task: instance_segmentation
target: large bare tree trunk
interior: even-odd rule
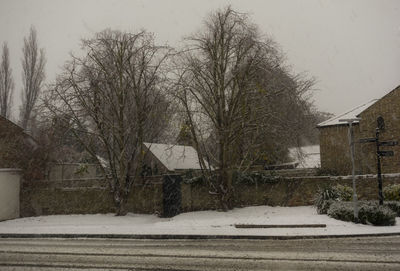
[[[221,140],[219,146],[219,153],[220,159],[219,157],[220,162],[218,178],[219,180],[219,191],[220,197],[219,197],[221,208],[225,211],[232,209],[234,206],[233,190],[232,181],[231,169],[229,168],[230,164],[228,160],[228,153],[225,142],[224,140]]]
[[[116,207],[116,216],[125,216],[127,213],[127,211],[125,207],[127,199],[127,196],[124,190],[118,189],[114,194],[114,199]]]

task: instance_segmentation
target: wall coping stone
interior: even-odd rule
[[[13,168],[0,168],[0,172],[21,172],[22,170],[23,169]]]

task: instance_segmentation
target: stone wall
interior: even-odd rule
[[[352,170],[352,166],[351,161],[349,144],[348,127],[347,125],[336,125],[334,126],[323,127],[319,128],[320,134],[320,146],[321,168],[323,170],[331,171],[333,173],[344,175],[351,174]],[[361,156],[356,154],[355,164],[356,170],[356,174],[369,173],[371,172],[364,172],[363,173],[361,163],[362,165]],[[360,132],[359,125],[355,124],[353,127],[355,141],[360,138]],[[356,153],[359,153],[361,146],[356,143],[355,148]]]
[[[24,183],[21,193],[21,216],[30,216],[60,214],[111,213],[115,211],[112,200],[112,196],[108,190],[104,181],[97,179],[89,179],[87,180],[72,180],[61,182],[51,182],[47,181]],[[260,205],[281,206],[295,206],[312,205],[314,196],[320,186],[340,184],[352,186],[352,180],[350,176],[344,177],[294,177],[278,178],[264,184],[241,184],[235,186],[235,206],[239,207]],[[126,207],[129,212],[139,213],[162,214],[163,206],[163,199],[162,176],[147,178],[134,186]],[[182,201],[182,212],[218,209],[218,198],[209,191],[208,187],[200,183],[189,184],[181,183]],[[360,199],[378,200],[378,185],[375,175],[362,175],[357,177],[357,192]],[[384,186],[395,183],[400,184],[400,176],[394,175],[384,175],[383,182]]]
[[[107,186],[107,182],[102,179],[80,179],[78,180],[48,181],[39,181],[23,182],[21,192],[21,216],[25,217],[30,216],[64,214],[83,214],[106,213],[111,213],[115,212],[112,195]],[[142,213],[161,213],[162,209],[162,176],[156,176],[154,177],[149,177],[145,180],[134,184],[128,201],[126,207],[129,212]]]
[[[280,178],[265,184],[243,184],[235,186],[235,206],[239,207],[259,205],[282,206],[297,206],[312,205],[314,196],[318,189],[327,185],[333,185],[340,184],[352,187],[352,180],[350,175],[343,177],[308,177]],[[183,211],[193,211],[211,209],[218,209],[218,202],[215,196],[210,194],[206,187],[198,184],[184,184],[182,188],[182,199]],[[375,175],[359,175],[356,180],[357,193],[360,200],[378,200],[378,183]],[[392,175],[385,175],[383,179],[384,186],[391,184],[400,184],[400,176]]]
[[[377,124],[377,119],[379,116],[383,117],[385,124],[385,129],[380,132],[380,140],[395,140],[400,141],[400,86],[382,98],[377,102],[368,108],[360,114],[361,119],[360,124],[360,137],[362,138],[375,137],[375,135]],[[384,157],[381,159],[382,165],[382,172],[387,173],[391,173],[400,172],[400,145],[392,147],[381,147],[382,150],[394,150],[394,156],[390,157]],[[365,143],[361,145],[363,151],[361,154],[364,159],[364,172],[373,171],[371,172],[376,172],[376,145],[373,143]]]

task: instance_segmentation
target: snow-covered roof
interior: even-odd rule
[[[320,146],[318,145],[313,145],[309,146],[297,147],[289,148],[289,157],[296,162],[300,164],[296,167],[299,168],[312,168],[319,167],[320,165]]]
[[[191,146],[175,145],[168,144],[148,143],[143,143],[159,161],[170,171],[185,169],[201,169],[197,153],[195,149]],[[205,161],[206,166],[208,165]]]
[[[322,127],[340,125],[347,125],[347,123],[345,122],[339,122],[340,119],[353,119],[355,118],[365,110],[376,102],[378,101],[378,99],[374,99],[364,104],[358,106],[346,112],[333,117],[325,121],[318,124],[317,127]]]

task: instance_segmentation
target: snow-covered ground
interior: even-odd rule
[[[289,157],[294,161],[298,163],[297,169],[298,168],[316,168],[320,167],[321,162],[320,159],[320,146],[318,145],[313,145],[309,146],[297,147],[289,148]]]
[[[397,217],[396,226],[379,227],[345,222],[333,219],[325,215],[318,215],[314,207],[309,206],[297,207],[280,207],[259,206],[255,207],[238,208],[228,212],[204,211],[184,213],[172,218],[159,218],[154,215],[132,214],[122,217],[117,217],[112,214],[80,215],[59,215],[23,218],[0,222],[0,233],[65,234],[175,234],[218,235],[254,235],[277,236],[320,235],[336,235],[386,233],[400,233],[400,219]],[[327,228],[286,228],[252,229],[236,229],[233,224],[326,224]]]

